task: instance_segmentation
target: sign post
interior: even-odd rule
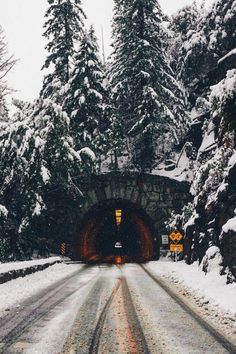
[[[182,233],[176,230],[177,231],[173,231],[169,236],[170,242],[170,252],[175,255],[175,261],[177,261],[178,256],[181,252],[182,254],[184,250],[183,244],[180,243],[184,237]]]
[[[63,242],[60,246],[60,252],[63,257],[65,256],[66,248],[66,244],[64,243]]]
[[[170,247],[170,252],[174,252],[181,253],[183,252],[183,244],[171,244]]]

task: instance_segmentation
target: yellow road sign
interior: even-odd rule
[[[118,227],[118,229],[120,225],[122,220],[122,210],[120,209],[116,209],[115,211],[116,221]]]
[[[62,255],[65,255],[66,248],[66,244],[64,243],[62,243],[60,247],[60,251]]]
[[[169,236],[169,237],[174,243],[178,243],[179,242],[183,239],[183,235],[178,231],[176,231],[172,232]]]
[[[174,252],[181,253],[183,252],[183,245],[181,244],[171,244],[170,247],[170,252]]]

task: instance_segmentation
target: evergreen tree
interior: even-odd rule
[[[84,152],[94,158],[90,150],[80,152],[75,150],[69,131],[70,122],[69,118],[58,105],[54,104],[49,100],[40,99],[33,104],[24,107],[21,115],[25,114],[25,118],[5,125],[1,135],[0,144],[1,157],[0,162],[0,170],[1,200],[8,212],[8,227],[3,236],[10,240],[10,249],[17,259],[23,258],[27,255],[30,256],[38,238],[43,235],[48,237],[52,235],[57,241],[61,236],[62,232],[68,232],[68,208],[76,202],[76,209],[81,201],[81,195],[73,184],[73,176],[77,176],[82,170],[82,163]],[[49,197],[53,194],[53,200]],[[60,202],[64,199],[64,203]]]
[[[236,47],[236,8],[234,0],[219,0],[215,2],[210,10],[206,15],[204,22],[202,24],[202,31],[205,35],[208,43],[208,47],[210,51],[214,52],[217,60],[218,60],[225,55],[230,51]]]
[[[125,134],[124,127],[121,121],[118,117],[118,113],[112,102],[106,107],[105,113],[106,111],[107,120],[109,124],[107,124],[108,128],[104,136],[106,139],[106,147],[105,151],[108,152],[110,159],[110,163],[107,164],[108,161],[106,161],[107,166],[104,165],[105,169],[110,168],[108,169],[116,171],[120,168],[118,159],[120,157],[118,156],[128,157],[128,152],[125,156],[125,151],[127,151],[126,146],[126,139]],[[126,160],[125,168],[130,168]],[[109,97],[111,96],[109,85],[108,87]],[[107,157],[107,155],[104,156]]]
[[[71,133],[74,138],[77,149],[87,146],[100,155],[106,153],[108,146],[105,146],[109,143],[104,135],[109,125],[108,108],[108,94],[105,85],[105,75],[101,61],[99,57],[97,41],[92,27],[83,37],[78,52],[74,58],[75,66],[67,86],[66,97],[64,103],[64,109],[71,118]]]
[[[200,15],[199,11],[197,7],[196,1],[194,1],[193,4],[186,6],[178,11],[172,18],[170,24],[170,29],[173,33],[173,39],[171,42],[171,61],[172,67],[174,67],[177,72],[178,76],[181,77],[181,73],[185,65],[185,62],[188,49],[185,45],[189,38],[196,30],[200,20]]]
[[[3,96],[0,96],[0,122],[7,122],[9,119],[9,112],[6,101],[4,94]]]
[[[180,86],[175,79],[166,54],[167,46],[167,33],[162,24],[164,17],[157,0],[134,0],[124,1],[118,0],[116,3],[113,30],[114,42],[113,63],[111,67],[111,81],[113,89],[113,98],[119,113],[119,117],[125,126],[127,134],[132,137],[133,149],[132,153],[135,166],[142,170],[151,170],[155,161],[157,149],[159,154],[164,152],[159,149],[160,143],[165,144],[168,138],[168,145],[179,143],[185,132],[186,124],[186,116],[182,98],[183,94]]]
[[[54,70],[45,77],[41,93],[41,97],[46,98],[51,98],[57,102],[62,101],[63,91],[63,87],[69,80],[72,58],[76,50],[77,41],[81,38],[84,30],[84,26],[83,22],[85,18],[85,14],[81,8],[81,0],[48,0],[50,5],[45,15],[46,21],[44,27],[46,29],[43,35],[48,41],[46,48],[49,54],[42,68],[43,69],[52,69]]]
[[[180,77],[189,93],[191,106],[194,106],[197,97],[202,96],[206,97],[209,90],[209,86],[216,84],[216,73],[211,77],[209,73],[215,69],[217,72],[218,61],[225,55],[236,47],[236,10],[234,0],[218,0],[212,6],[209,11],[197,10],[195,5],[187,7],[179,11],[173,19],[171,27],[175,34],[175,44],[172,51],[177,53],[175,56],[175,64],[178,69]]]
[[[227,132],[231,130],[234,134],[234,148],[236,145],[236,121],[235,117],[236,107],[236,69],[228,70],[226,77],[216,85],[211,88],[212,91],[210,97],[211,107],[212,111],[212,115],[214,118],[215,123],[219,123],[218,131],[219,135],[219,141],[224,142],[227,138]]]

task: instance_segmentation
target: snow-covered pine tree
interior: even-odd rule
[[[212,115],[214,118],[214,122],[218,125],[217,130],[219,135],[218,139],[221,144],[227,140],[227,132],[232,132],[234,137],[234,143],[233,147],[236,148],[236,121],[235,117],[236,107],[236,68],[228,71],[226,77],[216,85],[211,88],[212,92],[210,98],[212,111]]]
[[[72,73],[66,89],[66,97],[62,108],[67,112],[71,119],[71,134],[74,138],[76,148],[80,149],[86,146],[90,147],[97,155],[105,154],[109,148],[107,138],[105,135],[109,124],[109,118],[107,112],[109,100],[105,85],[105,75],[103,66],[99,56],[98,46],[93,27],[91,27],[89,31],[85,32],[78,51],[74,57],[74,69]]]
[[[202,96],[206,97],[210,86],[217,83],[217,79],[223,79],[220,76],[222,70],[218,68],[218,61],[236,47],[236,9],[234,0],[217,0],[208,11],[203,9],[197,10],[195,5],[189,6],[180,11],[174,16],[171,27],[175,33],[178,49],[176,59],[176,65],[179,69],[180,76],[189,94],[192,107],[195,104],[197,97]],[[191,25],[185,36],[185,31],[183,32],[186,23]],[[178,42],[181,36],[181,43]]]
[[[76,47],[77,42],[83,34],[84,30],[84,23],[85,15],[81,7],[81,0],[48,0],[50,5],[45,15],[46,21],[44,25],[45,31],[43,35],[48,41],[46,49],[49,53],[42,68],[52,70],[45,76],[42,90],[41,91],[41,97],[53,99],[56,103],[61,103],[63,99],[63,86],[67,83],[69,79],[72,61],[72,58],[77,48]]]
[[[193,33],[196,29],[199,23],[200,17],[199,11],[195,0],[192,4],[186,6],[175,13],[172,17],[169,28],[173,32],[172,37],[173,35],[173,39],[171,42],[171,64],[175,69],[177,73],[178,77],[181,77],[181,73],[185,65],[185,62],[188,49],[186,48],[185,44],[189,38]]]
[[[132,152],[134,164],[138,169],[143,171],[147,170],[151,171],[158,155],[162,155],[167,152],[166,145],[170,146],[179,143],[183,137],[186,129],[186,114],[184,110],[184,102],[182,89],[174,77],[167,54],[167,32],[162,24],[165,18],[159,5],[156,0],[131,0],[127,1],[117,0],[115,4],[115,12],[113,28],[114,43],[113,60],[111,67],[111,83],[113,90],[113,98],[119,114],[118,118],[123,122],[127,135],[131,136],[133,147]]]
[[[5,97],[0,95],[0,122],[7,122],[9,119],[9,112],[6,101]]]
[[[10,240],[10,248],[15,257],[20,258],[30,254],[39,237],[52,237],[55,242],[68,231],[71,209],[75,202],[77,210],[81,201],[81,194],[73,183],[73,178],[82,172],[82,152],[75,150],[69,130],[70,124],[69,118],[59,105],[54,104],[51,100],[40,99],[32,105],[23,107],[20,121],[11,122],[5,126],[0,137],[0,183],[1,187],[0,194],[1,201],[8,212],[8,227],[3,237]],[[93,153],[87,150],[92,157]]]
[[[234,0],[219,0],[214,3],[212,7],[206,15],[204,22],[203,21],[204,30],[208,43],[209,50],[214,51],[217,61],[223,56],[236,47],[236,5]]]
[[[235,150],[236,140],[235,136],[236,128],[235,122],[236,76],[235,62],[236,32],[236,10],[235,1],[227,0],[219,0],[197,21],[196,28],[189,31],[186,37],[181,34],[183,53],[183,57],[179,56],[179,63],[183,63],[181,77],[192,98],[192,104],[199,115],[195,121],[199,125],[197,129],[192,125],[192,133],[200,133],[199,128],[202,127],[202,139],[193,170],[193,178],[191,190],[195,200],[188,207],[183,209],[183,215],[175,216],[176,226],[181,222],[186,234],[186,243],[190,249],[188,262],[198,260],[205,272],[210,271],[208,254],[215,250],[211,257],[215,263],[220,260],[219,268],[222,274],[227,274],[229,282],[235,280],[236,275],[235,268],[235,233],[231,227],[235,214],[236,201],[235,196],[236,167]],[[184,17],[180,12],[173,21],[172,28],[176,28],[177,38],[181,33],[181,24]]]

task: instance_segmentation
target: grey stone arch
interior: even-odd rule
[[[181,182],[165,177],[147,174],[129,173],[116,173],[112,172],[107,174],[97,175],[93,175],[89,177],[80,177],[77,182],[77,187],[81,190],[84,200],[82,204],[75,224],[75,228],[73,232],[73,240],[74,258],[80,258],[77,247],[81,247],[81,242],[80,235],[86,221],[86,217],[95,206],[107,204],[117,201],[123,201],[128,203],[138,210],[142,210],[144,214],[146,214],[150,221],[150,226],[153,231],[153,242],[157,242],[154,247],[160,247],[160,241],[159,237],[165,228],[165,222],[170,216],[173,211],[180,212],[183,206],[191,200],[189,189],[189,184],[185,182]],[[96,220],[89,223],[94,223],[91,228],[96,227]]]

